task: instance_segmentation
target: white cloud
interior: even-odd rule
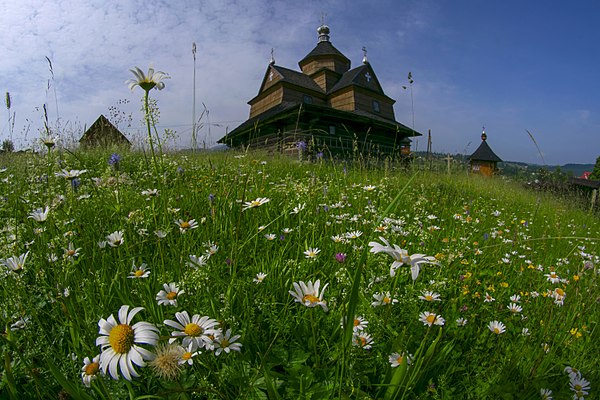
[[[170,74],[165,90],[153,92],[161,110],[161,125],[174,128],[182,135],[182,145],[188,145],[192,122],[192,42],[197,42],[197,116],[201,113],[203,102],[208,109],[213,142],[245,120],[250,110],[246,102],[256,95],[273,47],[278,65],[297,69],[297,62],[315,46],[322,11],[330,27],[332,43],[358,65],[362,57],[361,46],[367,46],[369,59],[386,93],[397,101],[395,108],[397,120],[411,126],[412,115],[408,91],[403,89],[408,71],[416,76],[413,87],[415,128],[424,133],[432,129],[434,150],[448,152],[473,151],[479,140],[481,125],[486,125],[490,133],[490,143],[500,156],[507,159],[532,159],[536,156],[523,129],[540,131],[548,158],[560,159],[560,137],[565,131],[576,132],[592,142],[583,146],[591,159],[591,149],[598,148],[598,114],[593,104],[579,104],[566,116],[553,110],[531,109],[525,98],[497,98],[495,93],[484,93],[471,82],[458,82],[456,68],[465,69],[455,51],[463,46],[457,27],[443,23],[442,6],[432,1],[347,1],[193,0],[166,1],[66,0],[55,1],[24,0],[5,3],[0,18],[0,89],[10,92],[16,117],[15,134],[30,125],[29,141],[42,126],[41,105],[47,104],[51,121],[57,118],[57,102],[62,124],[88,126],[120,99],[131,100],[123,110],[132,114],[134,123],[140,122],[140,90],[131,93],[123,82],[131,77],[128,69],[136,65],[145,70],[149,64]],[[7,123],[3,121],[0,137],[7,137]],[[54,77],[52,82],[47,57],[52,61]],[[206,123],[199,136],[207,137],[208,129]],[[419,149],[424,149],[426,141],[420,141]],[[582,148],[576,142],[572,148]]]

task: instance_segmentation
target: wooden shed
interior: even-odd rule
[[[487,143],[487,136],[484,129],[481,136],[482,141],[480,145],[470,157],[470,171],[484,176],[491,176],[498,172],[497,163],[502,161],[493,151]]]
[[[87,129],[79,141],[81,147],[99,147],[122,146],[130,147],[131,143],[104,115],[100,115],[98,119]]]

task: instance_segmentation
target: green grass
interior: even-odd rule
[[[540,388],[552,389],[555,399],[572,398],[566,366],[576,367],[590,384],[592,397],[600,384],[598,325],[598,275],[600,228],[598,218],[573,207],[569,201],[527,191],[507,180],[402,170],[387,162],[379,169],[325,162],[306,163],[258,154],[166,155],[155,165],[138,153],[122,153],[118,168],[107,163],[111,152],[59,153],[0,156],[0,217],[2,229],[0,255],[3,260],[29,252],[24,267],[16,272],[3,267],[0,273],[3,335],[0,392],[2,398],[54,398],[67,393],[73,398],[238,398],[257,399],[340,398],[431,399],[540,398]],[[117,314],[122,305],[145,308],[131,322],[146,321],[158,328],[160,345],[168,343],[173,328],[163,323],[183,311],[216,319],[221,329],[240,336],[241,350],[217,355],[205,348],[189,364],[174,369],[174,380],[163,379],[152,366],[134,368],[141,376],[130,381],[99,374],[88,389],[82,382],[83,359],[100,354],[98,321]],[[414,283],[406,264],[390,277],[391,256],[371,253],[369,243],[381,237],[409,252],[435,256],[440,265],[425,265]],[[303,306],[289,294],[294,282],[320,281],[328,308]],[[352,314],[369,322],[364,331],[374,340],[368,350],[356,345],[351,325],[344,331],[340,321]],[[156,294],[172,281],[186,292],[177,297],[177,307],[157,305]],[[63,169],[86,170],[76,188],[55,173]],[[206,254],[212,244],[219,248],[199,269],[188,266],[189,256]],[[445,318],[444,326],[425,326],[418,316],[427,310]],[[412,364],[392,367],[388,359],[392,353],[412,354]],[[98,245],[115,231],[123,231],[124,242],[116,247]],[[145,263],[151,271],[147,278],[129,279],[132,266]],[[374,295],[388,292],[397,303],[373,307]],[[49,206],[45,223],[28,218],[35,209]],[[507,331],[496,336],[486,326],[492,321],[502,321]],[[197,221],[198,227],[182,233],[174,221]],[[441,301],[428,302],[418,298],[425,290],[439,293]],[[243,203],[266,197],[269,202],[243,211]],[[507,308],[517,294],[522,311],[514,313]],[[337,243],[331,238],[355,231],[362,233]],[[555,304],[556,289],[564,290],[564,305]],[[308,248],[320,249],[314,260],[304,257]],[[562,281],[553,284],[547,277],[554,270]],[[160,191],[156,198],[141,194],[150,188]],[[70,242],[78,256],[66,257]],[[267,274],[262,282],[255,283],[257,273]],[[465,326],[456,326],[458,317],[468,320]],[[167,233],[163,239],[154,235],[157,229]],[[335,258],[338,253],[347,255],[342,263]],[[155,353],[154,345],[140,345]],[[496,301],[485,302],[486,293]]]

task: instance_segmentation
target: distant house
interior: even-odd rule
[[[81,147],[99,147],[122,146],[130,147],[131,143],[104,115],[100,115],[98,119],[87,129],[79,141]]]
[[[385,94],[372,66],[367,60],[365,48],[362,64],[352,69],[350,60],[331,44],[329,38],[330,28],[322,24],[318,29],[318,44],[299,62],[300,72],[277,65],[272,57],[264,75],[258,94],[248,102],[250,106],[249,119],[221,138],[218,142],[233,148],[262,148],[283,153],[294,153],[301,149],[311,149],[316,152],[322,151],[328,154],[342,154],[358,150],[365,154],[387,154],[410,155],[410,138],[421,134],[396,121],[393,108],[394,100]]]
[[[491,176],[498,172],[497,163],[502,161],[492,150],[487,143],[487,136],[484,129],[481,136],[482,143],[470,157],[470,171],[484,176]]]
[[[584,172],[580,178],[583,179],[589,180],[591,178],[589,178],[591,174],[591,171],[587,171],[585,172]]]

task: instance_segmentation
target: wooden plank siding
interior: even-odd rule
[[[393,120],[395,119],[393,107],[393,103],[385,97],[370,92],[359,90],[357,89],[354,93],[354,102],[355,110],[360,110],[380,115],[382,117]],[[373,102],[374,100],[378,102],[380,107],[380,111],[376,112],[373,107]]]
[[[346,89],[341,91],[330,97],[329,106],[335,109],[346,111],[355,111],[355,104],[354,91],[349,87]]]
[[[250,114],[250,118],[254,117],[281,103],[283,99],[283,88],[279,87],[272,90],[267,89],[258,100],[254,101],[251,105]]]
[[[321,69],[326,68],[331,70],[341,75],[342,74],[350,69],[350,66],[346,63],[336,59],[330,58],[318,58],[312,60],[304,65],[300,65],[302,72],[307,75],[311,75]]]
[[[318,71],[313,75],[311,77],[320,88],[326,93],[332,88],[333,88],[340,78],[340,75],[331,71],[326,69],[323,69]]]

